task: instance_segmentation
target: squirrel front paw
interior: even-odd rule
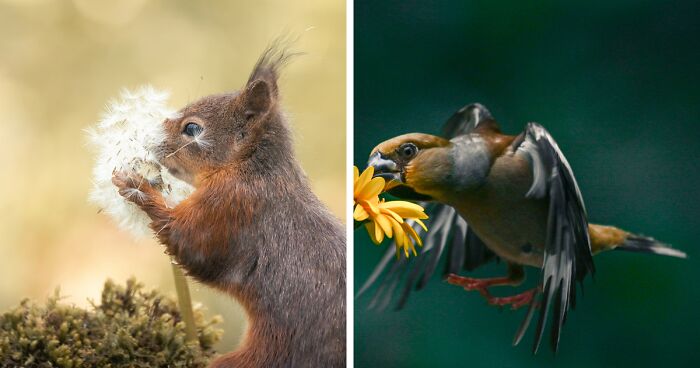
[[[115,171],[112,178],[112,182],[118,189],[120,195],[130,202],[134,203],[150,217],[152,221],[150,225],[161,239],[162,243],[167,245],[167,239],[169,235],[167,226],[171,221],[171,213],[166,205],[162,194],[159,190],[155,189],[151,183],[140,175],[133,172]]]
[[[148,200],[158,193],[147,180],[137,173],[120,171],[115,171],[112,178],[112,182],[118,189],[119,194],[127,200],[136,204],[142,208]]]

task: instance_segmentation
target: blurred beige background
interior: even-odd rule
[[[42,300],[59,285],[68,302],[85,306],[88,298],[97,299],[106,277],[122,282],[132,274],[149,286],[174,294],[169,261],[153,240],[134,241],[86,200],[90,187],[92,158],[83,129],[97,121],[108,99],[116,97],[121,87],[133,88],[146,83],[172,91],[172,105],[178,107],[203,95],[240,88],[260,53],[272,38],[286,32],[302,35],[295,48],[308,53],[290,64],[281,78],[283,102],[292,119],[298,155],[318,195],[344,220],[345,172],[345,2],[337,0],[218,2],[125,0],[105,1],[0,0],[0,114],[3,139],[0,145],[0,217],[0,311],[17,304],[24,297]],[[240,308],[231,299],[192,282],[193,299],[204,304],[211,313],[224,316],[225,337],[218,350],[226,351],[239,342],[246,324]]]

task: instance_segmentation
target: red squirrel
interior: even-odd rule
[[[193,185],[196,189],[191,195],[174,208],[167,207],[160,192],[149,183],[133,173],[116,172],[112,180],[122,196],[138,205],[151,219],[151,227],[170,255],[196,280],[229,294],[243,305],[249,319],[249,327],[244,341],[238,350],[221,356],[211,363],[211,367],[345,367],[346,309],[345,231],[343,225],[312,192],[303,171],[295,158],[289,125],[281,108],[277,82],[280,68],[294,55],[273,45],[262,54],[243,89],[236,92],[208,96],[186,106],[180,112],[181,118],[164,120],[167,138],[157,154],[160,162],[175,176]]]

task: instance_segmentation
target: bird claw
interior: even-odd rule
[[[503,285],[508,285],[512,284],[513,280],[507,277],[492,278],[480,279],[460,276],[453,274],[449,274],[447,280],[449,283],[454,285],[463,287],[465,290],[470,291],[476,290],[487,289],[492,286]]]
[[[487,302],[491,305],[502,307],[510,304],[512,310],[515,310],[530,304],[533,300],[537,290],[537,288],[533,288],[535,289],[528,290],[522,293],[507,297],[493,297],[487,298]]]
[[[505,297],[495,297],[489,292],[489,287],[500,285],[508,285],[512,280],[506,277],[500,278],[477,279],[450,274],[446,280],[451,284],[462,287],[468,291],[478,291],[486,300],[491,305],[501,307],[509,305],[514,310],[530,304],[533,300],[538,288],[535,288],[516,295]]]

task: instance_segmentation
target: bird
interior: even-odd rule
[[[449,283],[480,294],[493,306],[528,307],[525,317],[515,333],[512,345],[518,345],[537,312],[538,318],[532,352],[537,353],[549,320],[551,349],[556,353],[559,347],[560,334],[569,310],[575,309],[578,283],[582,286],[585,278],[595,273],[593,256],[611,249],[686,258],[685,253],[649,237],[628,232],[613,226],[589,223],[582,195],[571,167],[554,139],[542,125],[530,121],[519,135],[502,134],[498,123],[486,107],[474,102],[458,110],[444,124],[440,135],[410,133],[397,136],[379,144],[369,153],[368,166],[374,167],[374,176],[387,180],[388,193],[396,197],[421,203],[430,217],[429,233],[414,224],[416,232],[425,238],[420,256],[413,262],[403,257],[394,257],[394,251],[389,249],[356,295],[361,295],[376,283],[380,283],[368,308],[384,309],[390,304],[403,275],[407,274],[396,308],[403,309],[413,288],[420,290],[426,286],[442,258],[447,258],[443,275]],[[489,288],[496,286],[520,286],[525,278],[525,266],[539,269],[540,279],[536,288],[508,297],[494,297]],[[507,266],[506,276],[480,279],[458,275],[461,270],[472,271],[493,260],[502,260]]]

